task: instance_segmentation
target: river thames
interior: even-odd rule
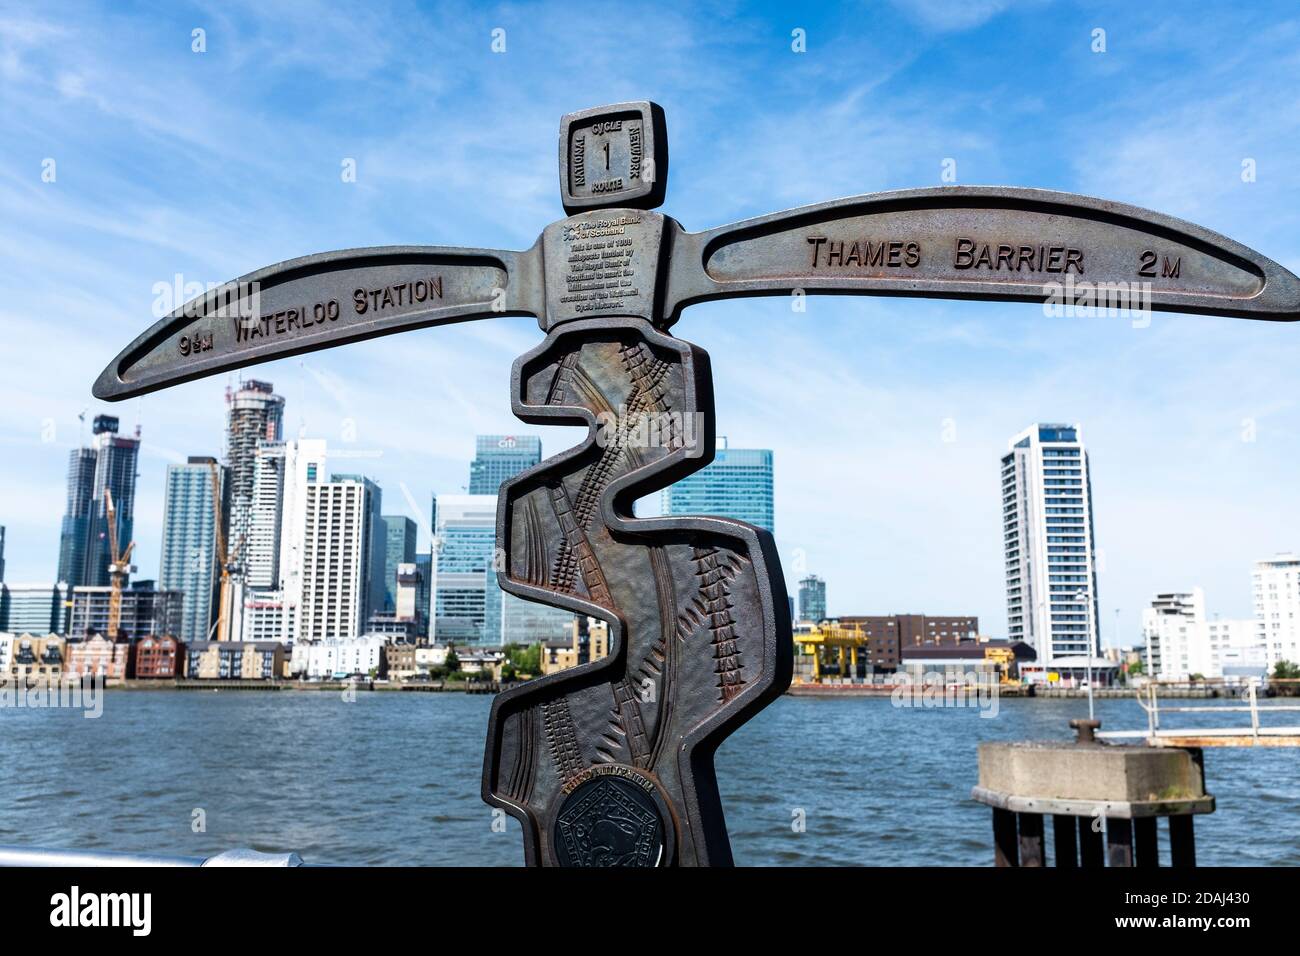
[[[298,852],[310,863],[403,865],[519,865],[523,856],[517,822],[494,831],[492,812],[479,798],[484,733],[491,697],[447,693],[361,693],[350,703],[334,692],[107,691],[101,718],[85,719],[80,710],[0,708],[0,759],[4,781],[0,809],[0,845],[154,852],[197,857],[239,846]],[[976,777],[976,745],[980,740],[1069,738],[1068,718],[1087,715],[1084,700],[1001,700],[996,718],[981,718],[976,709],[899,709],[887,699],[821,699],[784,697],[740,730],[718,752],[717,771],[737,863],[752,865],[990,865],[992,857],[990,811],[968,799]],[[1291,749],[1207,749],[1207,789],[1217,797],[1217,812],[1197,819],[1198,862],[1202,865],[1300,865],[1300,754]],[[1096,707],[1105,729],[1144,727],[1144,714],[1133,700],[1099,700]]]

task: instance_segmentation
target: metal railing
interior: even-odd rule
[[[1213,703],[1196,705],[1162,706],[1157,691],[1162,682],[1150,680],[1144,689],[1136,692],[1135,698],[1147,716],[1147,731],[1116,731],[1102,732],[1098,736],[1111,739],[1144,737],[1151,741],[1169,738],[1221,738],[1226,743],[1232,738],[1241,738],[1242,743],[1257,743],[1263,738],[1300,737],[1300,726],[1285,726],[1267,725],[1261,722],[1261,715],[1273,713],[1300,711],[1300,703],[1262,703],[1259,699],[1259,682],[1252,679],[1244,685],[1242,697],[1244,704]],[[1250,727],[1197,726],[1161,729],[1161,714],[1206,714],[1245,713],[1250,715]],[[1293,684],[1297,681],[1275,681],[1274,683]]]

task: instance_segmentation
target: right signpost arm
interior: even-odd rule
[[[1019,301],[1059,301],[1063,304],[1222,315],[1288,321],[1300,319],[1300,280],[1281,265],[1226,237],[1184,221],[1125,204],[1047,190],[976,186],[927,188],[872,194],[792,209],[699,233],[675,232],[661,311],[670,325],[686,305],[713,299],[794,292]]]

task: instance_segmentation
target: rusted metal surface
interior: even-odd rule
[[[1276,263],[1209,230],[1135,207],[1048,191],[1002,187],[944,187],[867,195],[784,211],[695,234],[653,209],[663,201],[669,161],[663,110],[642,100],[565,116],[559,140],[561,201],[569,217],[546,227],[532,248],[522,252],[437,246],[399,246],[325,253],[270,266],[196,299],[136,338],[103,372],[92,389],[99,399],[119,400],[219,372],[409,329],[507,315],[534,315],[547,339],[514,364],[512,407],[525,422],[588,425],[588,439],[501,488],[497,545],[507,558],[498,580],[512,594],[604,620],[612,635],[610,656],[505,692],[493,702],[482,795],[523,824],[526,859],[534,864],[719,864],[732,860],[711,758],[720,741],[789,685],[792,647],[784,581],[770,533],[734,521],[709,517],[633,518],[630,502],[704,466],[713,456],[712,386],[706,354],[666,332],[690,303],[741,296],[803,292],[1048,302],[1290,320],[1300,319],[1300,280]],[[638,438],[643,416],[669,423],[652,443]]]
[[[587,423],[623,407],[628,413],[592,430],[584,444],[502,485],[498,508],[498,538],[507,562],[498,579],[506,591],[607,622],[613,653],[601,660],[523,684],[498,696],[492,710],[482,795],[522,822],[528,862],[725,864],[732,861],[712,766],[714,749],[733,729],[789,686],[792,659],[788,603],[771,535],[741,522],[709,517],[635,519],[631,501],[702,467],[714,453],[712,396],[706,354],[637,318],[591,320],[560,325],[538,348],[517,360],[512,376],[515,414],[535,424]],[[657,441],[647,441],[647,423],[658,423]]]

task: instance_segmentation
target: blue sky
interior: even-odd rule
[[[113,412],[144,431],[136,529],[140,576],[157,575],[165,464],[222,450],[224,375],[110,407],[90,398],[90,383],[114,354],[152,321],[156,282],[226,280],[281,259],[346,246],[413,242],[524,249],[561,213],[554,161],[560,114],[606,102],[650,97],[666,107],[673,158],[665,210],[692,231],[798,204],[881,189],[938,185],[944,159],[957,160],[957,182],[1051,187],[1139,204],[1216,229],[1300,272],[1300,13],[1293,4],[1179,4],[1161,12],[1140,4],[909,0],[828,7],[617,3],[593,15],[563,4],[59,4],[0,4],[0,522],[8,527],[7,580],[48,580],[54,575],[67,453],[78,442],[78,411]],[[1104,640],[1135,641],[1140,608],[1155,590],[1203,585],[1211,613],[1249,616],[1251,562],[1300,545],[1296,384],[1300,329],[1288,325],[1158,314],[1148,329],[1115,318],[1046,319],[1036,306],[819,297],[801,315],[780,298],[696,305],[673,330],[712,354],[720,431],[736,446],[775,449],[777,538],[791,579],[805,569],[827,578],[830,613],[917,611],[979,613],[986,633],[1005,633],[997,463],[1010,436],[1034,420],[1081,422],[1092,457]],[[424,507],[431,493],[460,491],[477,432],[526,431],[508,413],[509,362],[539,340],[531,319],[507,319],[410,333],[250,370],[287,395],[286,429],[364,456],[391,512],[409,512],[400,484]],[[572,431],[542,434],[548,454],[572,443]],[[191,52],[193,29],[206,30],[206,53]],[[806,31],[807,53],[791,51],[792,30]],[[506,53],[491,52],[493,29],[505,29]],[[339,177],[346,158],[357,161],[357,182]],[[1241,181],[1245,158],[1256,160],[1257,181]],[[1092,52],[1094,29],[1106,30],[1106,52]],[[53,158],[56,181],[42,182],[43,161]]]

